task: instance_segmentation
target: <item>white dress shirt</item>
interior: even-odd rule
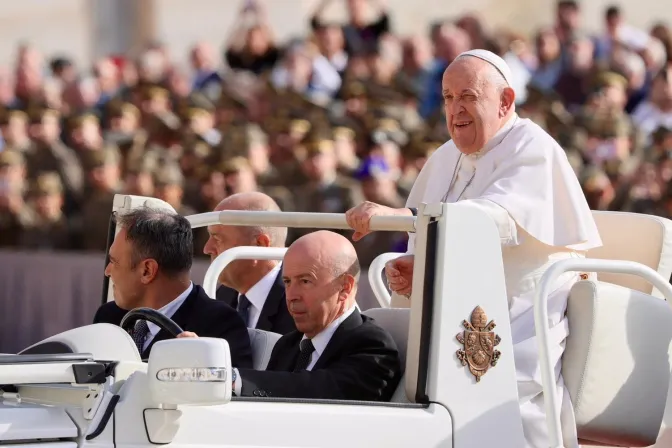
[[[193,284],[191,281],[189,287],[175,299],[157,311],[169,318],[171,318],[184,302],[193,289]],[[143,350],[147,349],[156,335],[161,329],[155,324],[151,322],[147,322],[149,331],[145,339]]]
[[[279,273],[281,268],[281,263],[279,263],[252,287],[247,292],[245,295],[250,302],[250,306],[248,312],[248,328],[256,328],[263,307]],[[240,293],[237,299],[240,300]]]

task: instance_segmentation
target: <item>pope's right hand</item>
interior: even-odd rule
[[[370,221],[373,216],[412,216],[410,209],[397,209],[381,205],[368,201],[352,208],[346,212],[346,219],[349,226],[355,231],[352,237],[353,241],[357,241],[370,233]]]
[[[401,295],[410,295],[412,288],[412,282],[414,263],[414,255],[405,255],[389,261],[385,264],[385,272],[390,289],[394,292]]]

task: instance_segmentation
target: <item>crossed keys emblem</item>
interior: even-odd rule
[[[461,323],[466,330],[456,335],[457,340],[465,347],[457,351],[457,356],[463,366],[468,366],[469,370],[475,377],[478,383],[482,376],[487,372],[489,368],[495,366],[501,354],[502,353],[494,348],[500,343],[501,338],[492,331],[496,325],[493,321],[488,322],[487,316],[481,307],[477,306],[472,313],[471,318],[471,323],[465,320]]]

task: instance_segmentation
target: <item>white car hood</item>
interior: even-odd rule
[[[78,434],[77,427],[63,408],[50,406],[6,401],[0,401],[0,441],[9,441],[16,440],[29,441],[37,439],[75,439]]]

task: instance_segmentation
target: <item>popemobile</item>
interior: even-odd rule
[[[130,310],[119,327],[107,324],[87,325],[50,337],[15,354],[0,355],[0,444],[5,448],[132,448],[168,445],[175,447],[426,447],[461,448],[484,447],[517,448],[524,447],[499,234],[492,219],[480,210],[457,203],[422,203],[416,216],[373,217],[371,230],[415,232],[415,261],[411,299],[391,297],[380,276],[384,262],[401,254],[382,254],[368,272],[380,307],[364,311],[392,334],[400,350],[404,375],[390,403],[232,396],[230,349],[224,339],[177,338],[156,343],[147,362],[143,362],[127,330],[141,317],[176,335],[182,331],[174,322],[155,311],[144,309]],[[563,435],[576,431],[584,445],[623,447],[672,447],[672,399],[668,398],[671,371],[672,311],[666,301],[672,299],[672,222],[655,216],[612,212],[594,212],[604,247],[591,251],[586,259],[559,260],[546,273],[535,297],[535,320],[551,448],[563,447]],[[567,311],[570,329],[561,370],[574,408],[576,427],[570,427],[557,411],[558,393],[548,351],[547,298],[549,286],[559,275],[568,272],[598,272],[597,280],[583,279],[572,288]],[[348,229],[344,214],[224,211],[188,216],[193,228],[216,224]],[[219,272],[234,259],[282,259],[286,249],[239,247],[222,253],[210,266],[203,281],[206,292],[214,299]],[[169,205],[153,198],[116,195],[111,215],[109,245],[116,232],[115,216],[144,205],[170,209]],[[255,369],[264,369],[279,335],[251,329]],[[110,301],[112,283],[106,280],[104,295]]]

